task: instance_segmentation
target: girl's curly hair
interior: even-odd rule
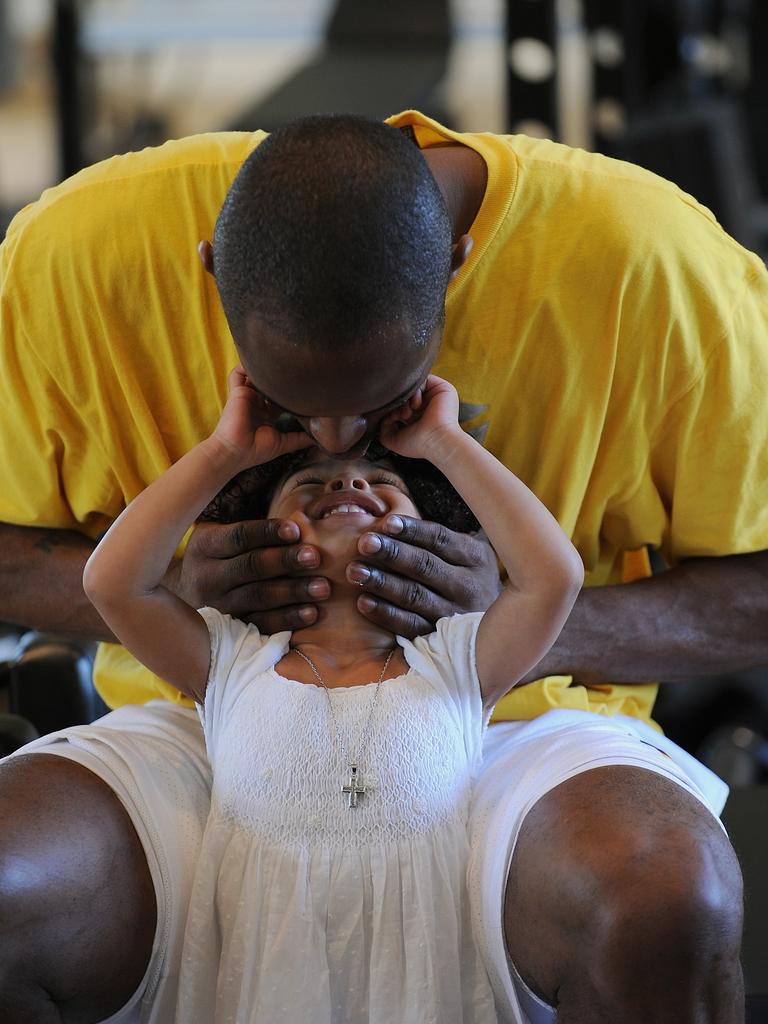
[[[371,462],[387,460],[404,481],[422,517],[458,532],[474,532],[480,529],[480,525],[472,512],[444,475],[428,461],[403,457],[374,442],[369,447],[363,458]],[[236,476],[220,491],[198,517],[198,521],[228,523],[251,519],[266,518],[271,498],[279,482],[302,465],[315,449],[305,449],[279,457],[271,462],[249,468]]]

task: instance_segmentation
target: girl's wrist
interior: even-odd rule
[[[220,468],[230,474],[229,479],[243,469],[248,468],[249,463],[244,453],[214,431],[208,438],[201,442],[200,447],[216,468]]]
[[[457,423],[445,426],[431,435],[423,456],[444,473],[450,464],[467,440],[471,440]]]

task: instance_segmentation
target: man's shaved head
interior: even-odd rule
[[[451,225],[442,195],[417,146],[399,130],[377,121],[350,115],[318,115],[290,123],[269,136],[247,158],[234,181],[216,224],[214,238],[214,271],[222,302],[236,342],[243,350],[248,326],[255,318],[290,341],[320,352],[337,353],[360,343],[386,343],[395,327],[412,339],[415,347],[425,347],[440,323],[451,266]]]

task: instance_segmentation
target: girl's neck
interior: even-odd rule
[[[335,583],[331,597],[318,605],[319,613],[317,621],[313,625],[294,630],[291,639],[291,647],[298,648],[313,661],[323,676],[359,670],[364,673],[367,668],[383,664],[387,654],[397,644],[393,634],[367,620],[357,608],[357,600],[361,593],[360,588],[349,583],[343,584]]]
[[[360,594],[359,588],[346,582],[334,584],[331,598],[318,605],[318,614],[316,623],[294,631],[291,637],[291,648],[296,647],[310,659],[328,686],[354,685],[377,679],[387,655],[397,645],[393,635],[365,618],[357,609],[357,599]],[[281,662],[281,672],[303,682],[316,682],[309,669],[292,649]],[[408,672],[408,664],[399,650],[395,651],[386,673],[387,678]]]

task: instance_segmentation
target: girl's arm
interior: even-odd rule
[[[161,584],[164,575],[186,530],[218,491],[241,470],[312,443],[303,433],[279,434],[269,423],[241,367],[230,373],[230,392],[215,433],[195,447],[131,502],[105,535],[88,560],[82,580],[86,593],[115,635],[141,663],[199,703],[204,699],[210,661],[210,641],[206,624],[197,611]]]
[[[477,637],[477,665],[484,705],[492,706],[522,678],[549,650],[563,627],[583,582],[583,566],[579,555],[548,510],[524,484],[457,424],[458,398],[453,386],[432,375],[426,382],[421,408],[401,410],[382,428],[382,442],[400,454],[429,459],[447,477],[474,512],[506,569],[510,581],[482,618]]]

